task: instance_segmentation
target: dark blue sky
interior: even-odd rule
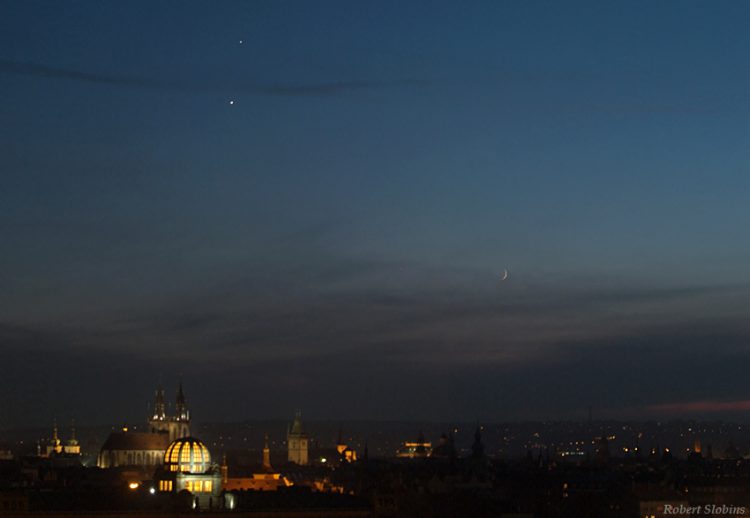
[[[0,428],[73,417],[90,423],[140,418],[160,373],[169,385],[183,372],[195,415],[203,419],[289,416],[297,408],[319,418],[503,419],[585,417],[587,405],[613,417],[650,416],[650,406],[748,400],[748,342],[750,183],[750,61],[749,5],[744,2],[107,2],[0,2],[0,346],[4,355]]]

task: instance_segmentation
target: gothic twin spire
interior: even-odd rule
[[[165,396],[165,392],[160,382],[159,388],[155,391],[154,408],[154,412],[153,419],[156,420],[162,421],[167,419]],[[176,419],[185,421],[189,420],[189,412],[187,408],[185,395],[184,395],[182,379],[180,379],[176,400],[175,408],[176,414]]]

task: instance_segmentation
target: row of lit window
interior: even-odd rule
[[[193,451],[194,461],[200,463],[204,461],[203,448],[199,447],[192,448],[187,445],[183,445],[181,448],[173,447],[169,454],[169,463],[175,463],[180,462],[185,464],[190,462],[191,449]]]
[[[173,464],[169,466],[169,470],[173,472],[181,471],[182,472],[189,473],[193,472],[189,464]],[[201,466],[195,465],[196,470],[195,473],[199,473],[204,471]]]
[[[212,492],[212,480],[201,481],[203,480],[194,480],[196,481],[187,480],[185,483],[185,489],[192,492]]]
[[[196,481],[188,480],[185,483],[185,489],[192,492],[211,492],[213,487],[212,480],[194,480]],[[161,480],[159,483],[159,490],[165,492],[171,492],[173,488],[173,481],[169,480]]]

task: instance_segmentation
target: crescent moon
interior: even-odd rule
[[[504,269],[503,273],[500,280],[503,281],[504,281],[509,277],[509,273],[507,269]]]

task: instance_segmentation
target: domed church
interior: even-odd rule
[[[222,507],[223,503],[221,500],[222,484],[221,474],[217,466],[211,463],[211,457],[208,449],[203,442],[193,437],[184,437],[173,441],[165,451],[161,468],[157,469],[154,479],[160,492],[165,493],[179,493],[183,491],[191,492],[193,499],[193,508],[209,509]]]

